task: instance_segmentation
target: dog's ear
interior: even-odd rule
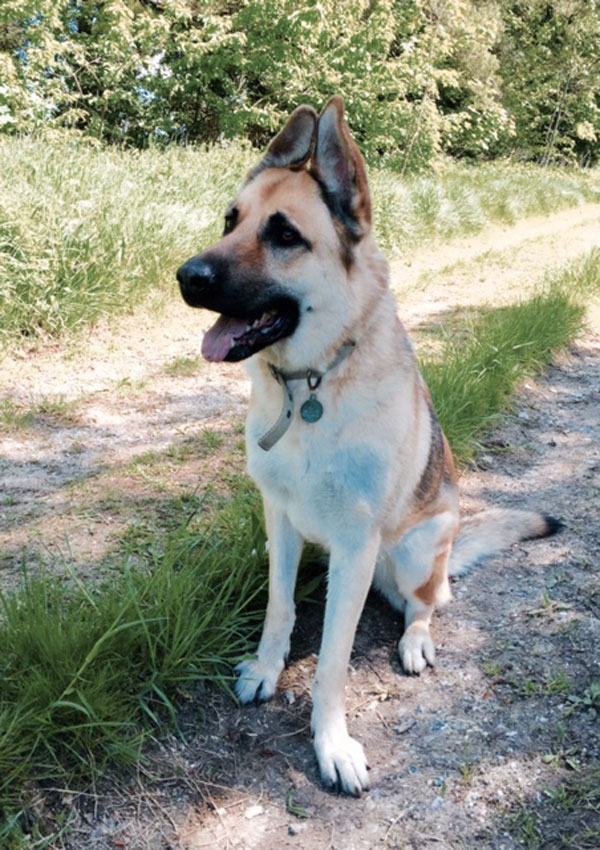
[[[296,171],[302,169],[310,158],[314,147],[316,126],[318,118],[314,109],[309,106],[300,106],[293,113],[284,127],[271,142],[262,160],[250,173],[249,179],[252,179],[267,168],[288,168]]]
[[[312,169],[319,181],[325,189],[327,200],[334,214],[340,218],[355,239],[359,239],[369,231],[371,223],[371,202],[365,162],[356,144],[352,138],[345,119],[343,98],[336,95],[328,102],[318,120],[316,145],[312,161]]]

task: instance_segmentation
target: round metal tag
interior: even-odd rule
[[[312,394],[309,398],[301,407],[300,414],[302,419],[309,423],[317,422],[323,415],[323,407],[314,394]]]

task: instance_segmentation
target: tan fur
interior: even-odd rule
[[[354,795],[369,787],[365,759],[361,746],[348,735],[344,714],[344,683],[356,625],[371,583],[405,614],[405,630],[398,647],[405,671],[418,674],[435,659],[428,625],[435,606],[449,600],[448,562],[459,528],[456,476],[450,448],[436,418],[431,397],[417,369],[412,347],[398,316],[388,284],[387,265],[370,233],[371,203],[365,164],[346,126],[341,98],[335,97],[318,117],[308,106],[297,109],[233,202],[239,214],[234,230],[196,261],[224,264],[247,286],[275,286],[277,292],[293,296],[300,315],[294,331],[251,356],[247,362],[252,384],[246,431],[249,470],[263,494],[270,547],[270,591],[264,629],[255,659],[240,663],[236,691],[241,702],[272,697],[284,662],[294,621],[294,583],[304,540],[318,542],[330,552],[328,595],[321,649],[313,689],[313,729],[316,752],[324,782]],[[550,525],[536,513],[496,512],[491,523],[471,524],[462,543],[458,536],[456,571],[468,555],[482,556],[490,529],[494,548],[523,536],[548,533]],[[295,411],[286,432],[267,453],[258,442],[280,416],[283,392],[271,369],[284,371],[315,370],[325,374],[316,392],[324,413],[317,423],[306,423],[297,412],[313,391],[302,378],[287,381]],[[291,250],[264,243],[265,227],[281,215],[300,232],[305,243]],[[351,339],[356,348],[332,369],[328,368],[340,350]]]
[[[447,586],[447,566],[452,540],[449,539],[445,542],[441,543],[441,549],[435,557],[433,570],[426,582],[416,589],[415,596],[426,605],[435,605],[442,596],[444,590]]]

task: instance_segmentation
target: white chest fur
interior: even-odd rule
[[[275,502],[285,510],[291,522],[304,538],[318,543],[329,549],[342,538],[350,546],[354,537],[364,538],[366,527],[374,522],[380,511],[382,495],[385,489],[385,464],[383,456],[369,441],[345,432],[343,421],[331,400],[323,393],[324,416],[317,422],[311,423],[302,420],[296,407],[290,429],[267,453],[258,446],[258,439],[264,430],[265,417],[251,410],[248,418],[247,435],[248,469],[265,497]]]

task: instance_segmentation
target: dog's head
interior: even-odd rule
[[[311,107],[298,107],[252,172],[226,213],[224,236],[215,246],[187,261],[176,273],[186,303],[220,313],[220,317],[205,336],[202,351],[208,361],[239,361],[267,348],[272,362],[293,362],[296,366],[309,365],[351,331],[360,296],[354,277],[365,243],[370,243],[369,255],[376,253],[370,237],[371,205],[365,164],[345,122],[343,100],[334,96],[319,117]]]

